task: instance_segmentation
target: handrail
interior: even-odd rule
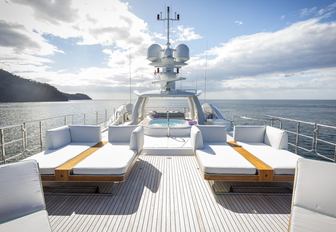
[[[47,129],[43,130],[43,123],[49,120],[62,119],[64,120],[63,123],[65,125],[73,124],[74,120],[74,116],[80,116],[83,114],[68,114],[66,115],[62,115],[34,120],[26,121],[20,124],[5,126],[0,127],[0,150],[1,154],[0,159],[0,164],[5,163],[9,161],[21,158],[23,155],[24,157],[28,154],[33,154],[33,152],[38,150],[42,151],[44,146],[43,141],[43,133]],[[99,111],[95,111],[95,125],[103,125],[102,132],[106,131],[107,126],[111,120],[108,116],[108,111],[109,110],[105,109],[104,114],[104,119],[99,122]],[[15,129],[17,133],[21,132],[21,136],[18,138],[12,138],[8,141],[5,140],[6,135],[6,131],[14,129]],[[6,146],[12,144],[18,143],[21,142],[21,146],[17,146],[15,153],[7,157],[7,151]],[[27,125],[35,124],[33,123],[38,123],[37,127],[34,128],[38,131],[34,131],[32,134],[28,134],[27,129]],[[30,146],[28,139],[34,137],[38,137],[38,145]],[[83,124],[86,124],[86,115],[84,112],[83,117]],[[67,120],[70,116],[72,121]],[[21,147],[21,149],[18,148]]]
[[[261,121],[266,125],[270,124],[271,126],[275,126],[274,122],[277,121],[279,122],[279,128],[285,130],[289,134],[295,135],[295,142],[288,142],[288,145],[294,148],[294,152],[299,155],[299,150],[301,150],[314,155],[321,158],[331,161],[336,162],[336,143],[334,142],[328,141],[321,137],[321,133],[320,135],[321,128],[325,128],[335,130],[336,135],[336,126],[334,126],[317,123],[307,121],[288,118],[275,116],[271,115],[265,115],[265,119],[256,118],[244,116],[239,116],[240,119],[257,121]],[[334,147],[334,154],[332,158],[329,156],[318,151],[321,143],[330,146]],[[283,129],[283,122],[289,122],[296,123],[296,127],[295,131],[288,129]],[[300,146],[301,137],[303,138],[311,140],[311,145],[310,149]],[[313,126],[312,132],[312,136],[303,133],[301,129],[303,125]]]
[[[323,124],[310,122],[301,120],[293,119],[282,117],[275,116],[269,115],[264,115],[267,117],[275,119],[288,121],[297,122],[303,123],[311,125],[316,125],[332,129],[336,129],[336,126],[332,126]]]
[[[66,114],[68,115],[63,115],[51,117],[34,120],[26,121],[24,123],[28,124],[36,122],[44,121],[58,118],[64,118],[66,117],[78,115],[79,114]],[[13,124],[15,125],[1,126],[0,129],[8,129],[16,127],[20,127],[23,125],[21,124]]]

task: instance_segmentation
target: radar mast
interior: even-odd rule
[[[175,49],[171,48],[170,39],[170,21],[180,21],[180,15],[175,12],[174,16],[175,17],[171,18],[170,11],[169,5],[167,8],[166,17],[162,18],[162,12],[159,14],[157,14],[157,21],[167,21],[167,40],[166,44],[163,49],[160,44],[153,44],[148,48],[147,59],[152,62],[149,64],[155,67],[155,75],[159,78],[152,83],[159,83],[161,87],[161,92],[167,92],[176,91],[175,81],[185,80],[186,78],[178,76],[180,71],[181,67],[187,65],[186,61],[190,59],[188,46],[184,44],[179,44]]]

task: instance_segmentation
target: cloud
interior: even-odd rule
[[[35,17],[39,19],[42,19],[52,23],[57,24],[61,21],[66,22],[71,22],[75,20],[77,13],[77,11],[71,7],[71,1],[67,0],[36,0],[32,1],[28,0],[12,0],[12,2],[20,4],[25,5],[33,9]]]
[[[234,23],[238,25],[243,25],[243,22],[238,20],[234,21]]]
[[[336,89],[336,68],[325,68],[323,69],[315,69],[301,72],[287,73],[282,73],[262,74],[254,76],[244,77],[234,79],[226,80],[221,81],[221,88],[226,89],[268,89],[266,90],[276,89]]]
[[[300,10],[300,17],[320,17],[325,18],[329,17],[336,12],[336,2],[333,3],[323,8],[319,8],[315,6],[310,8],[304,8]]]
[[[302,17],[311,16],[315,15],[318,11],[318,9],[315,5],[314,7],[308,8],[304,8],[300,10],[300,16]]]
[[[166,39],[163,34],[150,31],[146,22],[132,13],[128,4],[117,0],[102,0],[98,3],[90,0],[56,1],[25,1],[13,0],[8,2],[0,2],[0,67],[25,77],[48,82],[62,89],[83,90],[96,92],[105,91],[108,97],[110,92],[121,93],[128,88],[130,68],[134,85],[141,89],[145,89],[151,86],[153,69],[149,66],[145,56],[148,46],[155,41]],[[336,22],[323,22],[322,18],[326,17],[334,12],[336,4],[332,4],[322,9],[310,9],[302,10],[303,17],[317,17],[296,23],[278,31],[239,36],[213,47],[207,51],[192,57],[188,66],[182,69],[182,75],[189,77],[189,83],[198,80],[204,80],[205,63],[207,59],[208,90],[213,92],[215,97],[224,96],[221,92],[226,91],[232,93],[236,90],[248,92],[253,91],[257,93],[261,90],[270,91],[314,89],[335,89],[336,32]],[[99,45],[106,57],[106,67],[85,67],[75,71],[63,70],[52,70],[54,53],[63,52],[67,55],[67,51],[62,51],[49,41],[50,35],[64,39],[72,39],[78,47],[82,46]],[[184,26],[178,26],[172,36],[174,43],[198,40],[203,37],[192,27]],[[242,21],[237,20],[235,24],[242,25]]]
[[[282,30],[271,32],[258,33],[250,35],[237,37],[229,41],[207,51],[209,72],[213,74],[213,78],[233,78],[241,76],[257,75],[265,73],[284,72],[331,67],[335,66],[336,54],[336,26],[336,22],[322,23],[315,19],[305,21],[296,23]],[[205,54],[201,54],[190,63],[193,68],[204,66],[205,62]]]
[[[144,21],[130,12],[128,4],[115,0],[102,0],[98,3],[89,0],[65,1],[25,1],[13,0],[8,3],[0,2],[0,67],[25,77],[49,82],[58,86],[92,86],[98,83],[108,83],[113,86],[123,85],[123,80],[128,78],[129,69],[128,59],[131,54],[132,60],[131,71],[135,80],[140,76],[145,78],[152,73],[145,56],[147,47],[154,42],[152,34]],[[104,52],[108,58],[106,68],[87,67],[74,72],[65,70],[51,71],[53,56],[54,52],[62,52],[56,47],[50,44],[45,35],[50,35],[64,39],[75,39],[77,46],[101,45]]]
[[[35,41],[31,40],[28,36],[24,34],[25,29],[22,25],[14,24],[9,24],[2,20],[0,20],[0,46],[7,47],[13,47],[17,49],[21,50],[25,48],[38,48],[39,46]]]
[[[192,27],[186,27],[182,25],[179,25],[177,28],[177,32],[175,33],[179,36],[174,40],[175,43],[179,42],[183,42],[195,40],[201,39],[203,37],[200,34],[196,33],[194,28]]]

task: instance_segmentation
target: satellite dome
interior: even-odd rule
[[[152,44],[148,49],[147,55],[147,59],[151,61],[152,62],[154,62],[160,59],[161,59],[162,49],[160,45],[158,44]]]
[[[177,62],[185,62],[189,60],[190,59],[189,54],[189,49],[187,45],[184,44],[180,44],[176,47],[175,52],[175,57]]]

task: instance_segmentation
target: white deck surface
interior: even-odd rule
[[[112,189],[113,194],[46,194],[46,202],[53,231],[266,231],[287,231],[291,200],[291,195],[287,194],[235,194],[215,195],[208,182],[203,180],[199,172],[195,156],[188,156],[142,155],[134,167],[127,181],[116,185]]]

